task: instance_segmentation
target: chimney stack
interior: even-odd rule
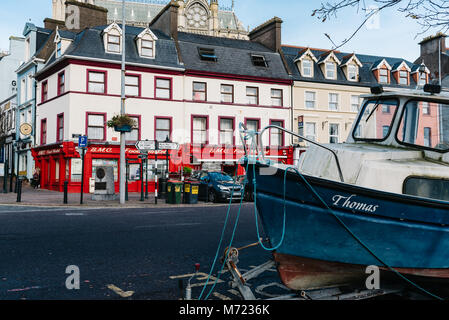
[[[251,41],[257,42],[262,44],[270,49],[275,52],[281,51],[282,40],[281,37],[282,30],[281,26],[283,22],[281,18],[275,17],[274,18],[261,25],[257,27],[249,33],[249,37]]]

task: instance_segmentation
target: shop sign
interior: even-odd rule
[[[42,156],[58,154],[62,152],[63,151],[59,148],[57,149],[52,149],[46,150],[42,150],[37,153],[38,156]]]

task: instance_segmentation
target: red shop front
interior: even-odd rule
[[[244,147],[232,146],[202,146],[187,144],[181,147],[182,165],[190,167],[195,170],[202,170],[209,169],[222,171],[227,173],[232,176],[245,174],[245,168],[238,164],[245,155]],[[292,165],[293,161],[294,151],[293,147],[289,147],[271,148],[267,147],[265,151],[265,158],[288,165]]]
[[[41,188],[63,192],[64,181],[68,181],[68,191],[71,193],[79,193],[81,189],[82,167],[82,162],[81,157],[76,148],[76,144],[72,142],[66,142],[52,146],[47,146],[33,149],[33,155],[37,166],[41,171]],[[102,166],[110,166],[114,167],[115,191],[119,193],[119,180],[121,167],[120,160],[120,145],[92,145],[87,148],[85,156],[84,181],[84,192],[88,193],[92,192],[93,180],[97,167]],[[126,146],[126,157],[128,168],[128,192],[141,192],[140,166],[142,161],[139,157],[140,153],[135,146]],[[179,151],[157,151],[158,159],[158,173],[167,172],[167,164],[170,172],[177,172],[178,168],[175,164],[180,162],[178,155]],[[155,188],[155,178],[153,174],[155,165],[156,151],[150,151],[148,155],[148,188],[149,192],[154,192]]]
[[[245,169],[237,163],[244,155],[243,147],[231,146],[197,146],[189,144],[181,145],[180,150],[166,151],[149,151],[148,156],[148,192],[155,192],[155,182],[154,169],[156,165],[156,153],[158,159],[157,164],[160,179],[162,172],[166,173],[168,168],[170,173],[180,173],[183,167],[189,167],[195,170],[208,169],[221,170],[233,176],[237,173],[239,175],[245,175]],[[41,182],[41,188],[63,192],[64,188],[64,182],[68,180],[68,192],[73,193],[79,193],[81,189],[82,167],[82,160],[74,142],[63,142],[63,143],[34,148],[32,152],[36,165],[40,170]],[[98,166],[114,166],[115,191],[119,193],[119,180],[121,167],[120,160],[120,145],[91,144],[88,148],[85,155],[84,189],[85,193],[93,192],[93,178]],[[129,192],[141,192],[140,166],[142,161],[139,157],[140,153],[135,146],[129,145],[126,149],[128,188]],[[284,164],[293,164],[293,148],[289,147],[282,148],[266,148],[265,156],[274,161],[278,161]]]

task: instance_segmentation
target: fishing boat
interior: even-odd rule
[[[280,167],[264,159],[262,152],[258,159],[248,163],[248,181],[255,181],[256,209],[271,246],[276,249],[273,254],[281,280],[288,288],[298,291],[355,283],[365,286],[368,266],[377,266],[388,274],[410,279],[449,280],[449,96],[438,86],[426,85],[424,90],[394,90],[386,91],[381,87],[372,88],[371,93],[365,97],[346,143],[323,145],[277,126],[269,126],[256,135],[262,135],[268,130],[276,129],[290,133],[304,140],[309,146],[295,167]],[[262,139],[257,139],[258,149],[263,150]]]

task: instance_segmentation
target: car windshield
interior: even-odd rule
[[[228,182],[232,182],[234,181],[229,175],[222,173],[210,173],[211,180],[212,179],[216,181]]]
[[[440,152],[445,152],[449,151],[449,105],[436,102],[430,100],[426,101],[422,100],[411,100],[406,104],[401,116],[401,120],[397,136],[399,142],[407,145],[411,145]]]
[[[353,134],[354,140],[373,140],[382,141],[386,139],[390,133],[392,124],[395,116],[398,105],[398,100],[382,100],[371,100],[366,102],[361,113],[359,115],[356,128]]]

